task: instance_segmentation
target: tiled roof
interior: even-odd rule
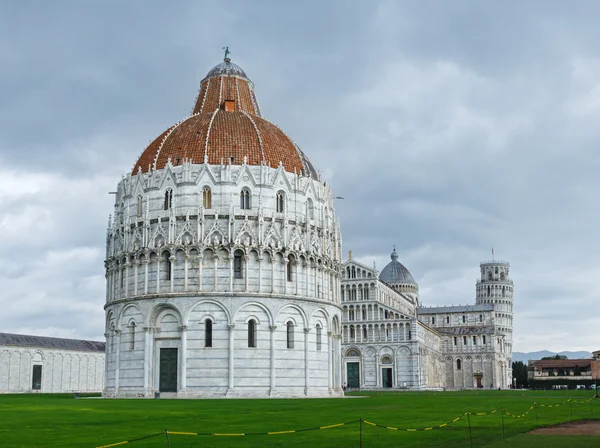
[[[553,359],[551,360],[533,360],[529,362],[537,370],[544,368],[571,368],[575,367],[586,368],[590,366],[592,361],[591,359],[573,359],[559,360]]]
[[[170,158],[172,165],[180,165],[186,160],[198,164],[204,163],[204,156],[207,155],[209,164],[227,164],[242,165],[245,156],[248,165],[259,165],[264,164],[276,169],[281,161],[286,171],[301,173],[317,178],[317,173],[299,149],[278,127],[266,120],[240,111],[230,112],[220,109],[213,113],[201,113],[193,116],[164,132],[151,143],[140,157],[133,169],[135,175],[141,167],[142,172],[147,172],[149,168],[162,169]]]
[[[84,351],[101,352],[105,352],[105,342],[80,340],[58,338],[26,335],[4,333],[0,333],[0,346],[12,346],[38,348],[42,348],[68,350]]]
[[[241,68],[227,60],[212,69],[202,81],[193,111],[193,115],[163,132],[146,148],[133,168],[133,174],[164,168],[170,158],[172,165],[180,165],[186,160],[192,163],[199,164],[203,163],[206,155],[209,164],[227,164],[242,165],[245,156],[248,165],[266,165],[276,169],[281,161],[286,171],[310,176],[318,179],[318,174],[302,150],[277,126],[262,117],[254,91],[254,87]]]

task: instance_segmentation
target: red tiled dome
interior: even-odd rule
[[[164,168],[170,158],[172,165],[181,165],[185,160],[198,164],[204,163],[205,158],[209,164],[229,163],[239,165],[246,159],[248,165],[265,165],[275,168],[281,163],[286,171],[317,177],[316,172],[309,161],[297,145],[281,130],[277,126],[262,118],[254,92],[254,87],[241,68],[226,60],[212,69],[202,81],[192,116],[169,128],[160,135],[146,148],[133,168],[133,174]]]

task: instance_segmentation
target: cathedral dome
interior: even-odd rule
[[[394,247],[394,249],[391,255],[391,261],[381,272],[379,277],[381,281],[391,285],[398,284],[408,284],[417,285],[407,268],[398,261],[398,255]]]
[[[277,168],[281,163],[286,171],[312,177],[318,180],[318,174],[301,149],[278,127],[262,117],[254,92],[254,86],[240,67],[232,63],[227,55],[224,61],[211,69],[202,81],[193,111],[193,115],[164,131],[146,148],[134,166],[132,174],[164,168],[169,160],[173,166],[181,165],[185,161],[195,164],[209,163],[207,164],[262,165]]]

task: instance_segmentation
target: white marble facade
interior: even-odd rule
[[[185,165],[127,177],[120,182],[117,194],[116,215],[110,226],[107,247],[107,376],[105,394],[114,396],[149,395],[160,389],[158,354],[161,348],[178,348],[178,373],[177,396],[326,396],[339,394],[341,389],[340,368],[340,269],[335,263],[341,250],[338,224],[335,220],[330,190],[317,180],[262,166]],[[251,209],[239,209],[240,191],[253,191]],[[252,319],[256,325],[256,347],[248,347],[248,325]],[[282,212],[275,211],[275,194],[283,190],[287,199]],[[206,321],[212,322],[211,348],[206,346]],[[171,208],[164,210],[165,193],[173,190]],[[203,193],[211,189],[210,208],[204,208]],[[292,324],[293,347],[287,348],[289,324]]]
[[[0,393],[32,393],[101,392],[103,388],[104,374],[104,347],[103,343],[0,333]]]
[[[406,268],[400,264],[395,249],[390,264],[380,273],[374,268],[360,263],[350,257],[343,266],[342,295],[342,332],[343,380],[350,388],[371,389],[418,389],[507,388],[512,384],[512,324],[513,284],[509,277],[509,263],[497,261],[481,263],[481,276],[476,285],[476,304],[467,306],[425,307],[419,305],[418,286]]]

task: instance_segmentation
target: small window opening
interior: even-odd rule
[[[276,196],[276,211],[280,213],[283,213],[284,211],[284,193],[282,192],[278,192]]]
[[[456,366],[457,370],[461,370],[462,366],[461,360],[459,358],[456,362]]]
[[[210,319],[206,319],[205,322],[205,347],[212,347],[212,322]]]
[[[212,207],[212,193],[210,188],[206,186],[203,190],[203,207],[206,209],[211,209]]]
[[[248,347],[253,348],[257,347],[256,334],[256,321],[252,318],[248,323]]]
[[[240,194],[240,208],[245,210],[249,210],[250,208],[250,191],[247,189],[243,189]]]
[[[233,267],[234,273],[234,278],[237,279],[242,279],[243,277],[243,253],[239,250],[234,253]]]
[[[291,321],[287,323],[287,348],[289,349],[293,349],[294,347],[294,326],[292,322]]]
[[[321,351],[322,349],[322,329],[320,325],[317,325],[316,330],[316,347],[317,351]]]
[[[171,189],[167,189],[165,193],[164,204],[164,210],[169,210],[172,208],[173,192]]]

